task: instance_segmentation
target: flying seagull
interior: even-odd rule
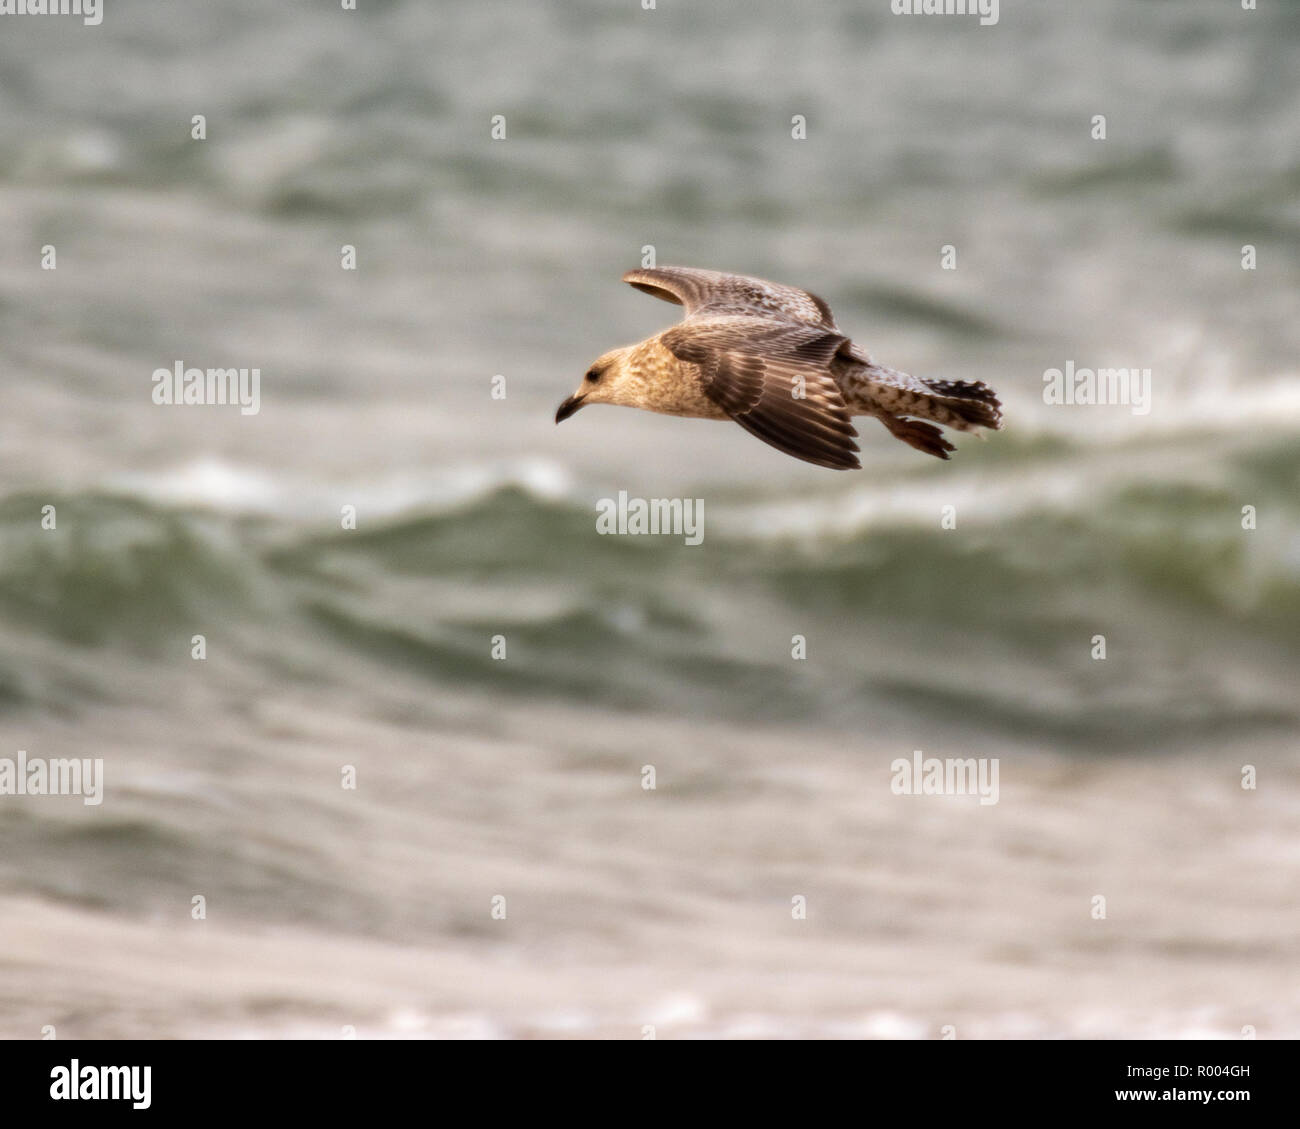
[[[734,421],[761,440],[798,459],[833,469],[860,469],[853,415],[876,416],[895,438],[943,460],[953,448],[935,423],[960,431],[1002,427],[1000,403],[994,391],[981,382],[923,380],[873,362],[866,352],[839,331],[827,302],[805,291],[752,277],[693,268],[663,267],[629,271],[622,278],[636,288],[686,309],[682,322],[637,344],[609,351],[592,364],[578,390],[557,407],[557,424],[590,403],[622,404],[669,415]]]

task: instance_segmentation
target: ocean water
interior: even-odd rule
[[[0,796],[0,1035],[225,1036],[674,1037],[1121,1037],[1298,1035],[1300,631],[1300,112],[1300,9],[1282,4],[1001,2],[999,21],[891,15],[888,2],[539,2],[168,5],[109,0],[101,27],[62,17],[0,17],[0,757],[103,758],[104,798]],[[863,472],[838,474],[791,461],[734,427],[595,406],[556,428],[552,414],[596,355],[670,325],[679,312],[619,283],[650,247],[659,261],[747,272],[811,288],[879,361],[924,376],[987,381],[1002,394],[1007,428],[937,463],[861,419]],[[152,372],[176,365],[260,368],[260,411],[152,403]],[[999,801],[892,793],[892,761],[925,755],[999,760]],[[596,505],[618,495],[702,500],[704,538],[601,536]],[[1068,366],[1151,369],[1150,406],[1046,404],[1043,373]]]

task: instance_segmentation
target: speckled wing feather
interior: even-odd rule
[[[835,331],[836,327],[830,307],[823,299],[803,290],[748,276],[699,269],[667,266],[626,272],[622,279],[638,289],[669,302],[684,306],[687,320],[701,316],[744,315],[761,318],[783,318]]]
[[[836,469],[859,469],[857,434],[839,388],[829,371],[830,360],[846,339],[838,333],[803,322],[732,315],[712,318],[692,318],[660,335],[661,342],[679,359],[699,366],[705,394],[746,430],[779,450],[810,463]]]

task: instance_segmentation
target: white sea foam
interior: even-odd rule
[[[271,473],[240,467],[219,459],[204,457],[165,471],[147,473],[127,472],[108,477],[107,486],[163,504],[206,507],[234,514],[278,515],[303,519],[333,519],[342,503],[352,504],[368,517],[388,517],[408,512],[443,511],[469,505],[504,488],[517,488],[540,500],[557,500],[573,494],[572,476],[561,463],[541,458],[504,459],[448,466],[429,473],[399,471],[355,481],[344,479],[326,483],[314,476]]]

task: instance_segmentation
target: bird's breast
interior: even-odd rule
[[[658,341],[652,341],[636,365],[637,387],[636,407],[653,412],[683,417],[725,420],[730,417],[706,394],[699,366],[680,360]]]

